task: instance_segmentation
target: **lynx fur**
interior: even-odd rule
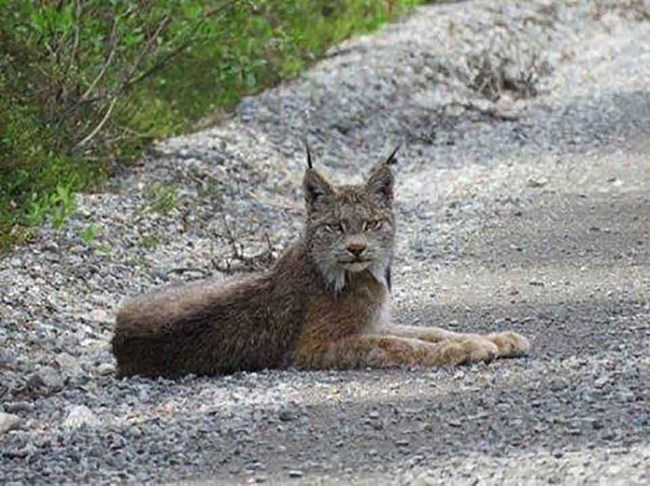
[[[365,184],[334,186],[312,167],[310,151],[303,184],[307,218],[303,233],[265,274],[227,284],[204,282],[169,289],[136,298],[119,310],[112,346],[120,375],[166,376],[171,377],[185,374],[216,375],[269,368],[344,369],[365,367],[426,366],[457,365],[523,355],[529,348],[528,340],[512,331],[483,335],[457,333],[433,327],[393,325],[389,318],[390,273],[395,239],[395,216],[393,211],[394,175],[391,167],[395,153],[372,168]]]

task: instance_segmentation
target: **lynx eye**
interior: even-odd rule
[[[381,228],[383,224],[383,220],[371,220],[373,221],[368,221],[364,222],[363,227],[364,231],[371,230],[377,230]]]
[[[341,223],[337,224],[327,224],[323,225],[323,228],[326,232],[331,233],[343,233],[345,230],[344,225]]]

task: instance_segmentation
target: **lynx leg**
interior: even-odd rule
[[[433,327],[405,326],[401,325],[392,325],[388,327],[382,328],[382,332],[392,335],[423,340],[436,343],[444,341],[463,341],[468,339],[489,340],[497,346],[498,350],[497,357],[517,357],[526,354],[530,347],[527,339],[515,332],[509,331],[484,335],[474,334],[467,334],[450,331],[439,328]]]
[[[380,329],[380,332],[395,336],[417,339],[435,343],[443,341],[454,340],[465,340],[469,338],[480,338],[481,336],[477,334],[467,334],[459,333],[435,327],[427,327],[399,325],[390,325]]]
[[[315,350],[300,350],[296,358],[296,365],[301,368],[322,369],[332,368],[339,369],[361,368],[365,367],[382,368],[401,366],[437,366],[466,364],[478,362],[490,362],[495,358],[498,351],[497,346],[488,340],[468,338],[464,340],[448,341],[437,344],[430,343],[420,340],[395,336],[377,335],[360,335],[345,338]]]

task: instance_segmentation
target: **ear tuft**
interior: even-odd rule
[[[307,140],[305,138],[305,145],[307,157],[307,164],[309,169],[313,169],[312,159],[310,151],[310,148]]]
[[[400,148],[400,145],[397,145],[394,149],[393,151],[386,160],[385,163],[387,165],[396,165],[398,161],[397,162],[396,154]]]

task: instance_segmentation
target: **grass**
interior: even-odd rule
[[[176,207],[178,199],[178,190],[174,185],[159,183],[161,182],[155,182],[147,188],[145,195],[146,201],[145,211],[158,213],[159,214],[167,214]]]
[[[243,97],[295,76],[324,54],[328,47],[353,34],[370,31],[411,9],[420,0],[231,0],[185,0],[177,1],[93,0],[20,2],[0,0],[0,131],[0,252],[31,238],[33,228],[48,221],[58,229],[75,209],[74,194],[99,187],[115,170],[135,160],[150,141],[195,129],[205,120],[231,108]],[[153,210],[165,212],[174,204],[175,194],[154,188],[151,195]]]

